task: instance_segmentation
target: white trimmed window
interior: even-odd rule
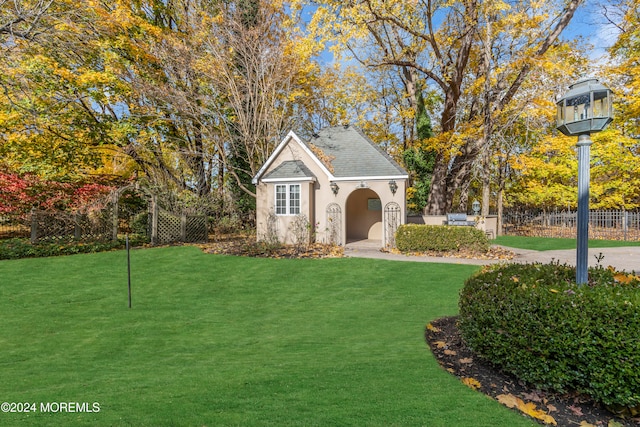
[[[301,188],[300,184],[277,184],[275,187],[275,213],[278,215],[296,215],[300,214],[301,192]]]

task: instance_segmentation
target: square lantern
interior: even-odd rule
[[[569,91],[561,98],[557,102],[557,129],[567,136],[586,134],[603,130],[613,119],[613,94],[611,90],[599,83],[597,79],[586,79],[574,84],[569,87]]]

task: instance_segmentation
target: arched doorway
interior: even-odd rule
[[[352,192],[347,199],[346,204],[346,236],[347,242],[366,240],[376,240],[381,242],[383,238],[382,231],[382,207],[380,198],[376,192],[368,188],[364,189],[358,189]]]

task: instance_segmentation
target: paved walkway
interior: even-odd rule
[[[508,260],[474,259],[447,257],[417,256],[389,253],[380,251],[380,240],[363,240],[345,244],[345,256],[352,257],[382,259],[400,261],[429,262],[448,263],[474,265],[483,265],[504,262],[515,262],[528,263],[539,262],[545,264],[553,261],[562,264],[576,265],[576,250],[562,250],[540,251],[502,247],[516,254],[515,258]],[[621,247],[617,248],[605,248],[589,249],[588,261],[590,266],[598,266],[598,257],[602,257],[600,264],[605,267],[612,266],[619,270],[630,272],[634,271],[640,273],[640,247]]]

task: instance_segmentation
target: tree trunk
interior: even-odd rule
[[[427,215],[445,215],[449,209],[447,197],[447,183],[448,161],[441,153],[437,153],[429,194],[424,213]]]
[[[443,152],[439,152],[436,156],[430,190],[426,206],[424,212],[427,215],[443,215],[450,211],[452,200],[448,198],[449,190],[448,186],[449,168],[449,156]],[[458,98],[453,90],[447,90],[445,98],[445,105],[441,117],[442,133],[446,133],[453,132],[455,128],[455,115],[457,108],[457,102]]]
[[[458,211],[461,212],[468,213],[470,181],[467,180],[462,182],[459,189],[459,198]]]

